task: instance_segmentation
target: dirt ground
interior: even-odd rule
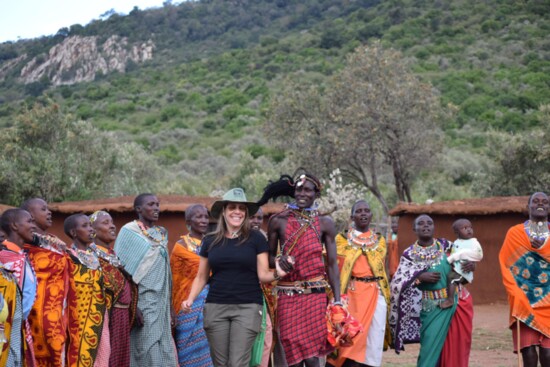
[[[474,324],[472,348],[470,358],[470,367],[513,367],[518,365],[517,355],[513,354],[512,349],[512,340],[511,331],[507,328],[508,316],[508,304],[474,305]],[[383,362],[383,366],[403,366],[412,367],[416,366],[416,359],[418,354],[419,346],[415,344],[405,346],[405,350],[401,354],[397,355],[394,350],[389,350],[384,353]]]

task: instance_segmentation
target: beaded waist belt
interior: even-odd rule
[[[422,293],[422,298],[424,299],[435,300],[439,300],[446,299],[447,297],[447,291],[446,287],[438,290],[423,290]]]
[[[384,278],[379,276],[375,277],[359,277],[351,276],[351,280],[353,280],[363,282],[375,282]]]
[[[279,281],[274,289],[274,293],[277,292],[281,292],[288,295],[301,294],[324,293],[329,285],[327,281],[324,278],[324,276],[320,276],[309,280],[301,281],[302,280],[290,282]]]

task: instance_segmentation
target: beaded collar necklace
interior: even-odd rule
[[[91,269],[95,270],[100,268],[100,264],[97,256],[88,246],[88,249],[84,250],[77,248],[73,242],[71,249],[76,255],[82,264]]]
[[[434,268],[436,266],[441,262],[443,253],[443,248],[440,242],[436,239],[434,239],[434,243],[432,245],[424,247],[420,245],[417,240],[413,245],[410,251],[410,257],[415,263]]]
[[[161,230],[161,227],[157,226],[150,227],[148,230],[141,221],[137,220],[135,220],[135,221],[141,230],[143,235],[156,244],[161,245],[165,242],[166,236],[166,235],[165,231]],[[150,233],[149,229],[155,229],[156,230],[151,233]]]
[[[198,254],[200,250],[201,244],[201,240],[191,236],[188,234],[184,236],[182,236],[182,237],[186,243],[189,249],[190,250],[194,253]]]
[[[353,228],[349,228],[347,236],[349,246],[355,249],[361,249],[365,253],[371,251],[375,251],[378,247],[379,241],[378,243],[377,238],[373,232],[369,230],[369,231],[363,233]]]
[[[300,209],[296,203],[294,202],[290,203],[289,203],[286,205],[288,209],[295,210],[297,210],[307,212],[317,212],[318,208],[318,204],[314,202],[312,206],[308,208],[306,208]]]
[[[47,234],[41,234],[35,233],[35,236],[38,240],[38,246],[42,248],[49,249],[52,247],[58,251],[61,252],[65,252],[67,248],[67,245],[62,241],[56,237],[46,233]]]
[[[103,259],[110,263],[113,266],[119,268],[123,267],[123,262],[119,259],[117,255],[105,252],[104,250],[100,248],[94,243],[93,243],[89,245],[89,249],[91,249],[98,257]]]

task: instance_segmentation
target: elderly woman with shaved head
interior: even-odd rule
[[[94,251],[98,258],[103,272],[103,286],[106,290],[105,294],[107,303],[108,317],[108,322],[104,324],[104,328],[108,328],[110,339],[110,349],[109,366],[130,367],[130,332],[138,313],[137,304],[137,286],[131,281],[131,277],[124,269],[123,264],[112,248],[116,237],[116,227],[110,214],[105,211],[95,211],[89,218],[95,232],[94,243],[90,244],[90,248]],[[141,316],[135,325],[141,325]]]
[[[207,284],[194,301],[190,312],[183,312],[181,304],[189,295],[193,281],[198,273],[202,240],[208,228],[209,222],[209,215],[206,207],[200,203],[188,207],[185,212],[185,220],[188,232],[177,241],[173,249],[170,259],[173,279],[172,298],[173,308],[177,312],[175,332],[175,338],[178,355],[178,362],[180,366],[202,367],[209,367],[213,365],[211,360],[209,347],[203,324],[203,310],[209,287]]]
[[[453,305],[447,309],[440,306],[447,298],[446,278],[451,266],[446,259],[452,244],[445,239],[434,238],[435,225],[431,217],[424,214],[415,219],[413,229],[417,236],[417,241],[406,249],[402,254],[398,268],[391,282],[391,309],[389,322],[393,332],[395,353],[404,350],[404,344],[420,342],[420,350],[417,362],[417,367],[429,367],[444,366],[467,367],[469,363],[473,314],[473,305],[472,298],[464,287],[460,286],[453,299]],[[475,264],[467,261],[462,267],[467,271],[474,270]]]

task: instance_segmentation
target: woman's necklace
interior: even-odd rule
[[[538,221],[536,222],[529,220],[525,222],[524,228],[527,234],[531,241],[536,241],[540,242],[544,244],[550,235],[550,233],[548,221]]]
[[[433,268],[438,265],[441,261],[443,253],[443,249],[439,241],[435,240],[433,244],[429,246],[423,247],[416,241],[412,248],[410,252],[411,257],[414,262],[425,266]]]
[[[199,254],[202,241],[202,240],[198,238],[192,237],[189,233],[181,237],[186,244],[188,249],[189,250],[194,253]]]
[[[349,246],[355,249],[361,249],[365,253],[376,250],[378,246],[379,242],[377,238],[373,232],[369,230],[369,231],[363,233],[352,228],[351,227],[348,231],[347,237]]]
[[[160,229],[160,227],[156,226],[150,227],[148,230],[145,226],[141,221],[137,220],[136,221],[137,224],[141,230],[143,235],[156,244],[160,245],[164,244],[166,237],[166,232]]]
[[[119,268],[123,267],[123,263],[118,257],[116,254],[112,254],[108,253],[100,248],[94,243],[93,243],[89,245],[89,249],[91,249],[98,257],[103,259],[110,263],[113,267]]]
[[[100,269],[100,264],[97,255],[88,247],[86,250],[80,249],[74,244],[72,246],[73,253],[74,252],[82,264],[89,268],[94,270],[99,269]]]

